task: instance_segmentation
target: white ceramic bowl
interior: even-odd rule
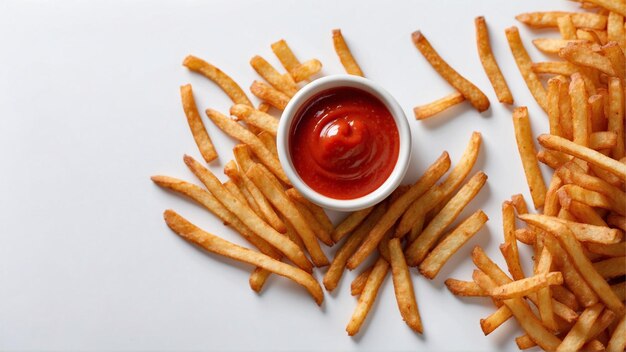
[[[339,211],[353,211],[366,208],[376,204],[383,200],[396,189],[402,180],[407,170],[409,164],[411,151],[411,134],[409,124],[403,111],[395,99],[383,88],[370,80],[361,77],[350,75],[334,75],[318,79],[305,86],[296,93],[284,110],[279,125],[277,135],[277,146],[280,161],[288,178],[296,189],[305,197],[312,202],[326,208]],[[289,143],[291,127],[295,116],[303,104],[307,102],[310,98],[323,91],[338,87],[351,87],[360,89],[371,94],[380,100],[386,107],[393,117],[399,133],[399,152],[396,164],[386,181],[376,190],[362,197],[347,200],[332,198],[321,194],[314,190],[305,183],[298,174],[293,165],[290,153]]]

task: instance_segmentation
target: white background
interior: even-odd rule
[[[0,5],[0,260],[0,350],[44,349],[117,350],[382,350],[516,350],[513,339],[522,333],[512,320],[486,338],[482,334],[478,320],[495,310],[487,300],[452,297],[443,283],[447,277],[470,279],[473,266],[468,256],[473,246],[480,245],[502,265],[498,246],[502,241],[500,203],[519,191],[530,201],[514,139],[509,107],[499,104],[481,67],[475,45],[473,17],[486,16],[495,53],[518,105],[529,105],[534,134],[547,131],[547,119],[526,88],[506,44],[504,28],[517,24],[534,60],[546,60],[530,45],[533,37],[558,35],[554,32],[527,30],[513,18],[518,12],[576,8],[568,1],[363,1],[191,1],[64,1],[3,1]],[[349,293],[349,284],[356,273],[350,271],[319,309],[300,286],[273,276],[260,296],[248,288],[249,267],[202,252],[175,236],[162,222],[163,209],[173,208],[200,226],[237,243],[244,242],[201,208],[151,184],[150,175],[163,174],[196,181],[181,161],[184,152],[200,158],[180,106],[178,86],[192,82],[201,111],[208,106],[227,112],[231,102],[207,79],[189,72],[180,64],[187,54],[199,55],[223,69],[246,89],[257,76],[247,62],[256,53],[278,66],[269,45],[284,37],[302,61],[315,57],[322,61],[324,75],[343,72],[330,41],[332,28],[341,28],[366,76],[386,87],[400,102],[410,120],[414,141],[413,159],[405,183],[412,182],[445,149],[456,162],[474,129],[483,133],[483,147],[474,172],[482,168],[489,176],[489,182],[462,217],[482,207],[491,220],[444,268],[433,282],[415,275],[414,279],[425,335],[416,335],[401,321],[388,277],[361,333],[351,339],[344,330],[357,301]],[[436,74],[411,43],[410,32],[420,28],[444,59],[488,94],[493,107],[481,116],[466,103],[428,121],[413,121],[412,107],[452,93],[452,88]],[[231,157],[232,140],[206,122],[221,159],[210,168],[224,178],[220,170]]]

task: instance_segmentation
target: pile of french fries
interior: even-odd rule
[[[255,292],[261,291],[271,273],[289,278],[304,287],[319,305],[325,297],[320,285],[311,274],[314,267],[328,267],[323,279],[323,285],[329,292],[336,288],[345,270],[363,269],[351,285],[352,294],[360,297],[346,330],[350,336],[357,333],[368,315],[386,275],[391,274],[401,318],[415,331],[422,334],[423,328],[408,266],[417,266],[425,277],[433,279],[452,255],[483,227],[488,218],[480,209],[452,229],[448,228],[485,184],[488,176],[478,171],[466,182],[480,152],[481,134],[474,132],[464,153],[444,181],[438,182],[451,167],[451,157],[444,151],[415,184],[400,187],[384,201],[372,207],[351,213],[335,227],[323,209],[307,200],[291,186],[278,160],[276,143],[277,119],[267,111],[272,107],[282,111],[301,85],[318,75],[322,63],[314,59],[301,63],[283,39],[270,46],[287,73],[281,73],[259,55],[249,62],[264,81],[255,81],[249,90],[263,102],[255,108],[241,87],[218,68],[194,56],[187,57],[183,64],[189,69],[205,76],[217,84],[233,101],[229,117],[213,109],[206,109],[207,117],[225,133],[240,142],[233,150],[234,159],[225,164],[224,173],[229,179],[223,183],[200,162],[188,155],[184,155],[184,162],[205,187],[167,176],[153,176],[152,180],[158,185],[194,200],[244,237],[256,250],[241,247],[199,228],[172,210],[165,211],[164,217],[168,226],[181,237],[207,250],[255,266],[248,283]],[[181,87],[182,104],[194,139],[205,162],[210,163],[219,157],[199,114],[190,84]],[[363,72],[351,53],[340,30],[333,30],[333,43],[339,58],[347,73],[362,76]],[[321,245],[339,244],[332,260],[328,259]]]

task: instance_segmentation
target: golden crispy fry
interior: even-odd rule
[[[615,328],[611,337],[608,343],[606,351],[609,352],[619,352],[623,351],[626,347],[626,315],[621,318],[618,324]]]
[[[274,259],[264,254],[256,252],[229,242],[202,230],[171,210],[166,210],[164,214],[164,218],[168,226],[179,235],[189,241],[200,246],[208,251],[259,267],[288,278],[292,280],[306,288],[315,300],[318,305],[321,305],[323,298],[323,293],[319,284],[311,275],[302,270]]]
[[[610,244],[594,243],[590,243],[586,244],[586,248],[592,253],[600,254],[606,257],[617,257],[626,255],[626,242],[622,242],[618,243]]]
[[[236,198],[242,203],[250,207],[253,212],[261,217],[260,208],[259,210],[258,206],[255,201],[247,190],[241,184],[241,188],[235,183],[231,179],[223,184],[226,189]]]
[[[553,169],[557,169],[559,168],[571,160],[571,157],[565,154],[549,150],[540,150],[537,154],[537,160],[548,166]]]
[[[515,135],[521,160],[525,171],[527,181],[533,201],[535,209],[543,207],[545,200],[545,196],[547,189],[537,162],[537,153],[534,146],[532,138],[532,133],[528,116],[528,112],[526,107],[520,107],[514,109],[513,116],[513,120],[515,131]]]
[[[571,40],[551,38],[540,38],[532,41],[536,48],[541,51],[548,54],[558,54],[561,49],[565,48],[568,44],[573,43],[579,44],[588,42],[584,40]]]
[[[571,13],[565,12],[554,11],[550,12],[534,12],[521,14],[515,17],[519,21],[531,27],[535,28],[558,27],[558,18],[566,15],[570,16],[574,25],[579,28],[585,28],[602,29],[606,28],[607,22],[607,17],[605,16],[593,13]]]
[[[597,262],[593,263],[594,269],[604,278],[608,280],[609,279],[625,275],[626,273],[626,257],[621,256],[619,257],[615,257]]]
[[[522,350],[528,349],[533,347],[537,345],[536,344],[527,334],[525,334],[515,338],[515,341],[519,349]]]
[[[521,219],[554,234],[572,259],[572,261],[582,276],[608,308],[619,314],[624,314],[624,306],[610,289],[609,285],[595,269],[590,261],[583,252],[581,244],[576,239],[571,231],[564,225],[556,221],[545,220],[532,215],[529,214],[520,216]]]
[[[557,18],[557,24],[560,33],[563,39],[569,40],[577,38],[576,33],[576,28],[572,20],[572,16],[568,15],[565,15]]]
[[[509,319],[512,315],[511,311],[506,305],[502,305],[493,313],[486,318],[480,320],[481,328],[485,336],[489,335],[491,332],[495,331],[498,327]],[[484,290],[478,286],[483,292]]]
[[[530,309],[527,303],[521,298],[513,298],[502,301],[510,310],[522,327],[534,342],[546,350],[554,350],[561,342],[561,340],[555,336],[543,326]],[[491,291],[497,287],[496,283],[488,276],[484,273],[476,269],[473,276],[481,288],[486,291]]]
[[[250,88],[251,92],[260,99],[265,101],[274,107],[280,110],[284,110],[288,103],[290,99],[287,95],[262,82],[258,81],[254,81]]]
[[[245,174],[251,179],[264,195],[272,204],[296,229],[310,254],[315,265],[319,267],[324,266],[329,264],[328,260],[321,248],[314,233],[309,225],[293,203],[281,188],[276,187],[265,175],[261,170],[258,165],[253,165]]]
[[[284,39],[282,39],[270,45],[272,50],[281,63],[284,68],[290,73],[292,77],[294,76],[293,72],[300,66],[300,62],[290,48]]]
[[[348,74],[365,77],[363,73],[348,47],[342,34],[340,29],[334,29],[332,32],[334,48],[344,68]]]
[[[624,129],[625,109],[625,99],[624,86],[622,82],[619,78],[611,77],[608,84],[609,90],[609,100],[608,123],[608,130],[616,133],[617,137],[617,143],[611,152],[612,157],[616,159],[620,159],[624,157],[625,153],[624,141],[625,137]]]
[[[244,173],[248,171],[251,166],[255,165],[259,165],[268,178],[279,188],[283,188],[281,182],[277,179],[275,175],[270,172],[263,164],[258,164],[254,161],[252,159],[251,155],[250,155],[248,146],[244,144],[238,144],[233,149],[233,153],[237,162],[237,163]]]
[[[263,77],[271,86],[290,97],[291,97],[297,92],[298,88],[290,75],[282,75],[270,64],[263,58],[257,55],[252,58],[250,62],[251,65],[259,75]]]
[[[590,330],[604,308],[604,304],[598,303],[586,309],[580,316],[578,320],[563,340],[561,344],[558,346],[557,351],[577,351],[582,347],[588,338]]]
[[[475,234],[479,231],[488,219],[487,215],[481,210],[479,210],[465,220],[439,242],[435,248],[430,252],[419,266],[420,273],[429,279],[433,279],[438,273],[449,258]]]
[[[588,97],[584,82],[579,73],[575,73],[571,76],[572,80],[569,87],[572,110],[573,132],[573,142],[580,145],[587,147],[589,146],[589,137],[591,132],[590,117],[590,112],[588,102]]]
[[[581,222],[586,223],[593,225],[600,226],[607,226],[606,222],[602,218],[593,208],[583,203],[576,201],[572,200],[568,197],[560,197],[561,204],[564,209],[568,210],[573,216]]]
[[[436,100],[421,106],[417,106],[413,109],[416,120],[422,120],[433,116],[451,107],[459,104],[465,101],[465,97],[460,93],[455,91],[455,92],[445,96],[445,97]]]
[[[595,132],[590,135],[589,146],[591,149],[604,151],[604,150],[613,148],[618,144],[617,140],[618,138],[616,132],[606,131],[600,132]]]
[[[575,295],[569,290],[563,286],[552,286],[550,288],[552,295],[554,299],[564,304],[574,311],[579,311],[579,305]]]
[[[612,0],[587,0],[587,2],[591,3],[604,8],[610,11],[615,12],[621,15],[622,16],[626,16],[626,5],[623,1],[617,0],[618,1]]]
[[[532,69],[532,62],[521,40],[517,27],[511,27],[506,29],[505,33],[512,53],[516,62],[517,66],[534,98],[544,111],[547,111],[547,93],[541,82]]]
[[[365,320],[376,298],[379,289],[388,272],[389,264],[384,259],[379,258],[373,268],[367,279],[359,298],[357,305],[349,323],[346,328],[346,330],[350,336],[352,336],[359,332],[360,328]]]
[[[352,270],[362,263],[375,249],[387,231],[390,230],[395,223],[411,204],[433,186],[437,181],[448,169],[450,165],[450,160],[447,152],[444,152],[426,171],[420,179],[416,183],[412,185],[408,191],[396,199],[390,206],[385,214],[368,235],[359,248],[348,262],[348,268]]]
[[[401,315],[403,319],[411,329],[421,334],[423,329],[417,304],[414,291],[410,273],[404,257],[402,246],[399,238],[394,238],[389,241],[389,250],[393,281],[396,298]]]
[[[624,16],[618,14],[614,12],[610,12],[608,16],[607,27],[607,37],[608,41],[613,41],[617,43],[622,49],[626,54],[626,27],[624,24]]]
[[[563,136],[560,123],[559,95],[560,85],[562,84],[560,80],[556,78],[552,78],[548,81],[547,100],[547,112],[549,120],[550,134],[554,135]]]
[[[581,159],[597,166],[616,175],[617,176],[626,179],[626,165],[619,162],[591,149],[576,144],[561,137],[543,134],[538,137],[538,141],[543,147],[554,150],[563,152]]]
[[[240,86],[230,77],[218,68],[199,58],[189,55],[184,60],[183,65],[192,71],[200,73],[217,84],[230,98],[235,104],[244,104],[252,106],[252,104]]]
[[[399,237],[404,235],[409,232],[414,225],[418,222],[420,218],[424,217],[428,211],[432,209],[454,192],[461,184],[472,168],[476,161],[480,147],[482,137],[479,132],[474,132],[459,162],[453,169],[445,181],[436,187],[432,188],[411,204],[407,210],[403,215],[396,229],[396,236]]]
[[[270,133],[271,135],[276,136],[277,131],[278,127],[278,119],[266,113],[242,104],[237,104],[232,106],[230,110],[230,114],[235,116],[239,119],[243,120],[246,124],[254,126],[262,130]]]
[[[293,204],[309,226],[318,239],[328,246],[332,246],[333,242],[330,236],[330,233],[328,232],[322,227],[313,214],[307,207],[290,196],[288,190],[287,194],[292,201]]]
[[[589,224],[570,221],[565,220],[554,217],[548,217],[544,215],[536,215],[536,216],[560,222],[568,226],[568,227],[574,234],[577,239],[584,242],[602,244],[615,244],[621,242],[623,238],[622,234],[619,230],[610,228],[603,226],[597,226]]]
[[[161,187],[166,188],[189,198],[201,205],[222,220],[226,225],[230,226],[242,235],[248,241],[256,247],[263,253],[275,258],[279,257],[280,253],[267,242],[252,231],[244,224],[232,213],[221,204],[211,193],[196,185],[185,181],[165,176],[151,176],[153,182]]]
[[[588,44],[577,42],[570,43],[559,51],[559,56],[564,59],[572,63],[596,69],[611,76],[616,75],[609,59],[601,54],[594,52]]]
[[[273,155],[278,158],[278,154],[277,149],[276,140],[274,136],[266,131],[262,131],[257,135],[258,137],[264,145],[272,154]]]
[[[450,278],[445,281],[447,287],[451,293],[457,296],[480,297],[484,297],[488,296],[488,293],[481,289],[475,282],[471,281],[463,281]]]
[[[527,245],[534,245],[536,241],[536,233],[531,230],[527,228],[517,228],[514,233],[517,240]]]
[[[489,36],[485,20],[483,16],[475,18],[476,41],[477,43],[479,56],[483,67],[495,91],[499,101],[506,104],[513,104],[513,97],[505,80],[494,56],[490,45]]]
[[[414,44],[435,70],[451,85],[457,90],[480,112],[487,110],[490,104],[488,99],[482,91],[477,87],[458,73],[443,60],[420,31],[417,31],[412,34],[412,39]]]
[[[319,223],[324,229],[324,230],[330,234],[333,231],[334,227],[330,219],[326,213],[323,208],[313,203],[307,199],[299,193],[294,189],[291,189],[286,192],[291,198],[300,203],[308,208],[308,209],[314,216]]]
[[[602,52],[608,59],[615,73],[615,78],[625,79],[626,75],[626,59],[622,50],[617,42],[610,42],[602,47]]]
[[[181,98],[184,111],[193,136],[196,143],[204,160],[208,163],[218,158],[218,155],[198,112],[193,95],[191,84],[188,84],[180,87]]]
[[[335,289],[343,273],[348,260],[356,250],[366,236],[383,215],[386,209],[386,205],[384,202],[378,204],[375,208],[348,238],[336,253],[330,266],[324,276],[323,282],[325,287],[329,292]]]
[[[369,276],[373,269],[374,265],[371,265],[371,266],[362,271],[352,282],[351,285],[351,295],[353,296],[357,296],[361,294]]]
[[[340,240],[359,226],[367,217],[372,211],[375,207],[371,207],[353,212],[349,215],[338,225],[335,228],[331,235],[331,236],[335,243],[339,242]]]
[[[500,300],[526,296],[530,293],[538,291],[542,288],[546,288],[550,285],[561,285],[563,282],[563,278],[561,272],[551,272],[546,274],[539,274],[526,278],[514,281],[510,283],[496,287],[490,294],[493,297]]]
[[[597,177],[592,176],[580,171],[574,171],[562,168],[558,170],[559,176],[563,179],[565,183],[571,184],[575,184],[588,190],[598,192],[604,195],[607,199],[602,201],[608,202],[610,207],[619,213],[623,215],[626,210],[626,193],[619,188],[614,186],[607,182]],[[584,191],[576,190],[576,192],[582,192]]]
[[[567,62],[562,62],[542,62],[532,63],[532,70],[537,74],[552,74],[568,76],[574,73],[577,69],[575,65],[571,63]]]
[[[537,291],[538,308],[542,322],[545,326],[553,331],[558,331],[558,326],[554,317],[554,313],[552,305],[552,295],[550,287],[544,287]],[[548,274],[552,265],[552,256],[548,249],[544,247],[541,251],[540,257],[535,268],[535,274]],[[560,272],[561,276],[561,283],[563,282],[562,275]]]
[[[249,284],[252,290],[258,293],[261,292],[267,279],[271,274],[271,272],[265,269],[257,267],[251,274],[249,278]]]
[[[409,245],[406,251],[407,262],[412,266],[420,264],[437,241],[441,236],[446,227],[450,225],[458,216],[468,203],[473,199],[483,186],[487,179],[487,175],[482,172],[477,172],[446,205],[442,210],[428,225],[417,239]]]
[[[287,184],[290,184],[288,179],[283,170],[277,158],[273,156],[271,152],[265,147],[258,137],[237,123],[226,116],[212,109],[207,109],[206,112],[210,119],[222,130],[229,135],[248,145],[258,158],[265,165],[283,182]]]
[[[184,161],[190,169],[210,191],[226,208],[237,216],[241,221],[258,235],[279,250],[293,262],[304,270],[311,272],[312,267],[302,250],[294,243],[267,224],[256,214],[252,210],[230,194],[216,177],[212,173],[191,157],[186,155]]]
[[[548,188],[546,195],[543,212],[546,215],[550,216],[554,216],[558,215],[560,209],[559,200],[557,194],[558,190],[563,184],[563,182],[559,176],[555,174],[552,179]]]
[[[317,59],[313,59],[305,62],[300,65],[294,70],[293,75],[293,79],[297,82],[305,81],[309,79],[313,76],[321,71],[322,67],[322,63]]]
[[[515,215],[513,206],[510,202],[506,201],[502,204],[502,215],[504,238],[507,250],[503,251],[504,257],[509,271],[515,280],[519,280],[525,277],[523,270],[521,266],[515,233]]]
[[[562,136],[563,137],[571,140],[573,137],[573,126],[571,104],[571,100],[569,94],[568,84],[563,80],[559,90],[559,107]]]

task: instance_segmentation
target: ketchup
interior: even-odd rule
[[[399,153],[399,133],[393,117],[388,109],[378,98],[358,88],[341,87],[323,91],[309,99],[296,114],[294,123],[290,132],[290,147],[291,158],[297,173],[306,184],[319,193],[335,199],[354,199],[371,193],[383,184],[394,169]]]

